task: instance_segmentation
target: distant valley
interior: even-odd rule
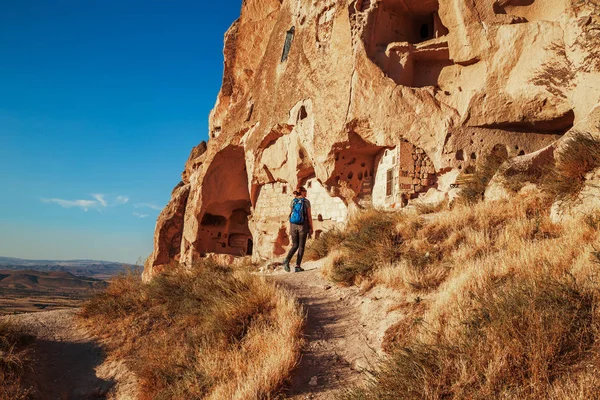
[[[127,270],[136,267],[135,265],[108,261],[88,260],[31,260],[7,257],[0,257],[0,269],[11,270],[33,270],[47,272],[59,271],[66,272],[79,276],[83,276],[106,280]]]
[[[80,306],[83,301],[107,286],[110,279],[119,274],[137,268],[133,265],[113,262],[92,260],[29,260],[6,257],[0,257],[0,315],[18,313],[76,307]]]

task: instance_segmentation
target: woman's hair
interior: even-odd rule
[[[303,186],[299,185],[298,185],[296,189],[293,193],[296,196],[298,196],[302,194],[302,193],[308,191]]]

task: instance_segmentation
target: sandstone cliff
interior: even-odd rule
[[[477,160],[498,149],[511,157],[525,156],[555,143],[577,123],[586,121],[600,98],[600,3],[593,0],[243,0],[241,15],[225,34],[223,83],[210,119],[209,142],[193,149],[171,200],[157,221],[154,251],[146,263],[145,278],[149,278],[174,259],[187,264],[208,253],[251,254],[257,259],[282,255],[287,245],[286,222],[291,193],[298,182],[308,187],[317,232],[345,221],[349,212],[359,206],[399,207],[422,192],[447,192],[459,173],[473,168]]]

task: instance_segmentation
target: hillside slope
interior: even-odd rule
[[[0,288],[39,290],[67,291],[76,290],[102,289],[107,286],[107,282],[92,278],[76,276],[68,272],[59,271],[51,272],[46,272],[31,270],[0,270]]]

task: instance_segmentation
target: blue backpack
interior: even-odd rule
[[[303,224],[305,219],[305,202],[303,198],[295,198],[292,203],[292,208],[289,219],[291,223],[298,224]]]

